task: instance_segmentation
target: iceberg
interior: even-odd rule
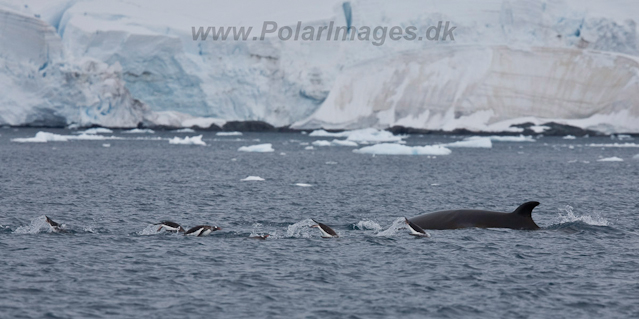
[[[260,144],[248,146],[243,146],[238,149],[238,151],[245,152],[257,152],[261,153],[264,152],[274,152],[274,150],[271,143],[266,143],[264,144]]]
[[[609,157],[607,158],[603,158],[596,160],[599,162],[623,162],[623,159],[618,157]]]
[[[576,139],[576,137],[572,135],[567,135],[563,137],[563,139],[572,140]]]
[[[199,136],[185,137],[183,138],[175,137],[169,140],[169,144],[186,145],[197,145],[206,146],[206,144],[202,139],[203,135],[197,135]]]
[[[413,146],[413,147],[400,144],[386,143],[382,143],[353,150],[353,152],[361,154],[388,155],[449,155],[452,151],[442,146],[437,145],[429,146]]]

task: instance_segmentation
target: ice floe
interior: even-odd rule
[[[133,134],[151,134],[155,133],[155,131],[151,129],[140,129],[136,128],[130,130],[122,131],[122,133]]]
[[[78,131],[77,134],[109,134],[113,133],[113,131],[107,128],[97,127],[95,128],[91,128],[84,131]]]
[[[353,152],[361,154],[388,155],[450,155],[451,150],[440,145],[424,146],[408,146],[400,144],[388,143],[382,143],[353,150]]]
[[[175,137],[169,140],[170,145],[171,144],[186,145],[198,145],[205,146],[206,144],[202,139],[203,135],[197,135],[199,136],[185,137],[183,138]]]
[[[517,136],[489,136],[490,140],[494,142],[536,142],[536,141],[532,136],[528,136],[521,135]],[[485,137],[475,136],[477,137],[472,137],[465,139],[468,140],[483,138]]]
[[[195,133],[195,130],[194,130],[190,128],[181,128],[183,129],[179,129],[172,131],[175,133]]]
[[[306,145],[305,150],[314,150],[314,147],[312,146],[307,146]]]
[[[249,176],[243,179],[240,180],[242,181],[265,181],[265,179],[258,176]]]
[[[312,142],[312,145],[321,147],[326,146],[331,146],[331,142],[324,140],[320,140]]]
[[[274,150],[271,143],[266,143],[264,144],[260,144],[248,146],[243,146],[239,148],[238,147],[238,151],[245,152],[274,152]]]
[[[623,160],[624,159],[614,156],[613,157],[603,158],[596,160],[599,162],[622,162]]]
[[[232,132],[218,132],[217,131],[216,136],[241,136],[244,134],[241,132],[234,131]]]
[[[386,142],[398,142],[407,136],[397,136],[388,131],[380,130],[372,128],[367,128],[365,129],[361,129],[334,133],[323,130],[316,130],[310,133],[309,136],[318,137],[346,137],[348,141],[359,142],[379,143]]]
[[[106,136],[90,134],[72,135],[61,135],[48,132],[40,131],[36,133],[35,137],[27,138],[17,138],[11,139],[12,142],[27,143],[35,143],[58,142],[65,142],[71,140],[102,140],[123,139],[113,136]]]
[[[335,139],[331,141],[323,140],[318,140],[313,142],[312,145],[321,147],[328,146],[341,146],[356,147],[358,146],[357,142],[346,140],[341,140]]]
[[[592,144],[586,144],[586,146],[593,147],[611,147],[626,148],[639,147],[639,144],[633,143],[598,143],[600,144],[594,143],[590,143]]]
[[[468,139],[451,143],[441,145],[445,147],[462,148],[492,148],[492,140],[488,137],[480,137],[476,138]]]

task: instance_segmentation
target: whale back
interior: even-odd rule
[[[470,228],[474,227],[479,228],[506,228],[517,229],[534,230],[539,228],[533,220],[531,216],[532,210],[540,203],[536,202],[528,202],[521,205],[511,213],[496,212],[481,210],[452,210],[435,212],[422,215],[411,218],[410,221],[414,223],[423,229],[451,229]]]

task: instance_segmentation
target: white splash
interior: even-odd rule
[[[405,219],[404,217],[400,217],[393,221],[393,222],[391,226],[387,229],[383,231],[378,232],[376,235],[377,236],[389,237],[395,235],[400,229],[404,229],[406,228]]]
[[[584,215],[579,216],[575,215],[574,211],[572,206],[566,205],[563,209],[559,209],[560,213],[559,214],[560,219],[559,223],[568,223],[580,221],[590,225],[599,226],[609,226],[610,224],[606,219],[600,216],[596,216]]]
[[[371,220],[362,220],[353,225],[355,226],[354,227],[360,230],[372,230],[376,232],[378,232],[382,230],[382,228],[378,223]]]
[[[310,238],[314,237],[313,232],[318,230],[309,227],[315,224],[312,219],[305,219],[287,227],[287,231],[286,236],[296,238]]]
[[[31,221],[30,225],[26,226],[21,226],[16,229],[13,233],[20,234],[35,234],[43,232],[51,232],[53,231],[50,225],[46,222],[46,218],[43,214],[42,216],[37,217],[32,220]],[[64,230],[65,225],[61,225]]]

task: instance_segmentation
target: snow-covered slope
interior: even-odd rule
[[[178,1],[139,0],[0,0],[0,82],[5,93],[0,98],[0,124],[98,124],[108,126],[134,126],[141,122],[151,125],[180,126],[222,124],[228,120],[263,120],[276,126],[291,125],[300,128],[357,128],[399,125],[432,129],[505,130],[512,123],[553,121],[606,131],[639,132],[637,76],[637,36],[636,15],[639,5],[636,1],[567,0],[563,1],[525,0],[452,1],[414,0],[395,2],[354,0],[349,2],[353,26],[415,26],[419,35],[441,20],[456,26],[454,42],[389,40],[378,46],[368,41],[281,41],[272,36],[263,41],[193,41],[192,26],[253,26],[257,36],[264,21],[276,21],[280,27],[303,22],[303,26],[346,25],[343,1],[289,0],[268,1],[244,0],[231,2],[186,0]]]

